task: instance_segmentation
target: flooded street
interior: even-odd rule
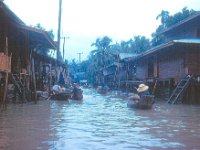
[[[11,150],[85,150],[126,150],[141,149],[146,150],[150,149],[154,150],[163,149],[200,149],[200,106],[178,105],[169,105],[163,102],[157,102],[152,110],[141,110],[128,108],[125,100],[116,97],[114,93],[103,96],[90,89],[84,89],[84,99],[82,103],[75,102],[57,101],[48,100],[39,101],[38,104],[9,104],[6,111],[0,112],[0,149]]]

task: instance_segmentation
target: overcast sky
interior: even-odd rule
[[[119,42],[122,40],[128,40],[136,35],[143,35],[147,37],[147,38],[151,38],[151,32],[152,34],[160,23],[160,21],[156,20],[156,16],[160,15],[161,10],[166,10],[173,14],[182,10],[183,7],[188,7],[189,9],[200,10],[200,0],[63,0],[62,13],[62,27],[61,32],[62,36],[69,37],[66,41],[65,50],[65,56],[68,60],[72,60],[74,58],[78,60],[78,53],[83,51],[82,60],[86,59],[89,53],[95,47],[91,47],[91,44],[95,41],[97,37],[102,37],[106,35],[112,38],[113,42]],[[58,8],[59,0],[4,0],[4,1],[14,13],[24,21],[28,25],[35,25],[39,23],[47,30],[53,29],[55,35],[57,35],[58,13]]]

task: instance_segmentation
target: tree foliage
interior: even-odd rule
[[[150,40],[148,39],[144,36],[141,36],[137,35],[139,36],[134,36],[133,39],[131,39],[127,41],[121,41],[121,43],[118,43],[112,44],[112,40],[110,37],[106,36],[105,36],[102,38],[97,38],[95,42],[91,45],[95,47],[95,50],[91,51],[89,56],[88,59],[89,62],[87,68],[88,75],[88,79],[91,81],[94,81],[95,79],[96,74],[98,74],[98,71],[113,63],[114,62],[118,61],[118,54],[121,53],[133,53],[138,54],[142,53],[150,48]]]
[[[159,28],[164,28],[164,29],[169,27],[177,23],[190,16],[195,14],[196,13],[198,12],[192,9],[190,10],[186,7],[184,7],[181,12],[178,12],[173,15],[170,15],[168,11],[166,11],[162,10],[160,14],[155,18],[158,19],[156,20],[161,19],[161,26],[160,24]]]
[[[149,49],[150,47],[150,40],[144,36],[134,36],[134,39],[132,40],[131,47],[133,53],[138,54],[142,53]]]
[[[118,43],[113,44],[111,38],[107,36],[105,36],[101,38],[97,38],[95,42],[91,45],[96,48],[91,52],[88,58],[87,63],[85,61],[83,66],[87,68],[86,69],[88,75],[88,79],[91,83],[95,81],[95,77],[98,73],[98,71],[117,60],[116,59],[119,53],[126,53],[141,54],[153,47],[159,45],[163,43],[165,43],[166,39],[163,35],[158,35],[158,33],[162,31],[164,29],[168,28],[173,25],[194,14],[198,12],[192,9],[190,10],[186,7],[184,7],[181,11],[174,14],[175,15],[169,15],[171,14],[167,11],[163,10],[161,12],[156,18],[158,20],[160,19],[161,24],[158,27],[154,33],[152,33],[152,38],[151,40],[141,35],[137,35],[130,39],[126,41],[122,41]]]
[[[108,64],[110,63],[110,59],[111,59],[110,55],[110,51],[112,39],[107,36],[102,37],[104,38],[97,38],[95,43],[94,43],[90,46],[95,46],[96,49],[91,52],[91,53],[93,56],[95,60],[98,65],[99,66],[103,68]]]
[[[36,28],[47,32],[52,39],[54,39],[54,34],[52,29],[48,31],[44,30],[46,29],[42,27],[41,24],[38,23],[36,26],[33,26]],[[50,50],[48,48],[40,47],[37,49],[38,54],[39,53],[45,55],[49,55]]]
[[[175,15],[169,15],[171,14],[167,11],[162,10],[160,14],[156,17],[157,20],[160,19],[161,23],[158,27],[154,33],[152,33],[152,46],[156,46],[161,44],[165,42],[165,36],[164,38],[161,34],[161,36],[158,36],[158,33],[162,31],[164,29],[168,28],[177,23],[198,12],[199,11],[196,11],[192,9],[190,10],[186,7],[184,7],[181,11],[174,14]]]
[[[39,23],[37,24],[35,25],[37,26],[33,26],[36,28],[47,32],[52,39],[54,40],[54,34],[52,29],[48,30],[46,30],[46,29],[42,27],[40,23]]]

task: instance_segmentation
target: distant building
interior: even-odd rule
[[[126,63],[129,59],[130,58],[136,57],[137,55],[129,53],[119,53],[118,56],[118,60],[117,60],[113,63],[109,65],[104,68],[100,69],[98,75],[97,74],[97,79],[98,85],[106,84],[107,85],[111,88],[116,88],[120,87],[122,82],[127,80],[128,76],[130,77],[131,76],[128,69],[126,68],[128,67]]]

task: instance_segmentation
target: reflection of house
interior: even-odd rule
[[[0,64],[0,78],[3,82],[4,78],[8,79],[8,73],[12,81],[15,85],[16,90],[18,91],[18,95],[20,96],[22,100],[26,98],[26,93],[35,93],[32,95],[32,99],[36,98],[36,79],[37,66],[35,66],[36,62],[39,60],[43,62],[51,62],[55,64],[55,60],[54,63],[51,58],[47,57],[43,57],[37,53],[37,49],[41,48],[50,49],[57,49],[56,44],[47,33],[47,32],[27,26],[0,0],[0,53],[11,57],[11,64],[6,65],[12,69],[10,70],[1,70],[2,66]],[[4,91],[3,94],[6,95],[6,86],[4,89],[3,85],[8,85],[4,83],[1,87],[1,91]],[[7,63],[4,61],[4,65]],[[8,80],[9,83],[11,80]]]
[[[164,88],[169,90],[172,89],[174,83],[180,86],[176,89],[176,93],[172,93],[172,99],[168,101],[174,103],[183,98],[181,96],[185,97],[185,102],[191,102],[196,100],[200,98],[197,90],[199,90],[199,86],[192,86],[187,81],[191,80],[186,76],[191,75],[196,77],[200,75],[200,13],[197,14],[186,19],[163,31],[161,34],[165,36],[167,40],[167,42],[163,44],[151,49],[140,55],[136,58],[131,60],[136,64],[136,78],[147,81],[152,82],[152,85],[154,85],[154,81],[158,80],[159,89],[163,89],[161,93],[163,93]],[[170,97],[171,92],[169,91],[165,93]],[[187,93],[188,97],[185,96],[184,93]],[[191,88],[185,88],[189,86]],[[180,90],[177,89],[180,88]]]

